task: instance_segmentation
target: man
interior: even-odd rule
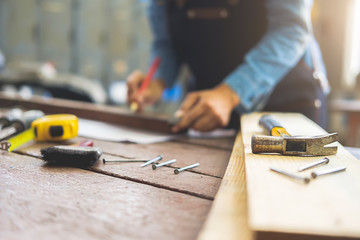
[[[136,92],[145,75],[137,71],[128,77],[128,101],[143,104],[152,104],[160,99],[164,88],[172,86],[178,74],[180,64],[188,64],[195,79],[193,91],[187,95],[176,115],[182,119],[171,129],[176,132],[189,128],[201,131],[208,131],[229,125],[239,126],[237,114],[259,110],[265,110],[302,112],[324,127],[326,120],[326,110],[324,90],[321,86],[326,86],[327,80],[322,77],[320,82],[313,78],[314,66],[319,77],[325,72],[318,47],[312,34],[311,20],[310,15],[312,4],[311,0],[155,0],[150,2],[149,17],[154,35],[151,58],[160,57],[162,62],[147,91],[140,95]]]

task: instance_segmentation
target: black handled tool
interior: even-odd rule
[[[102,149],[97,147],[77,146],[55,146],[41,149],[42,159],[47,162],[54,165],[62,165],[71,166],[86,167],[90,166],[97,162],[102,153]]]
[[[22,114],[13,115],[12,118],[8,118],[9,121],[10,119],[10,124],[6,127],[1,130],[0,135],[0,140],[2,140],[14,135],[14,134],[19,133],[29,128],[30,128],[32,122],[37,119],[44,116],[43,112],[39,110],[30,110],[28,111],[20,113]]]
[[[0,130],[4,128],[9,126],[14,119],[21,118],[23,111],[19,108],[14,108],[5,112],[0,118]]]

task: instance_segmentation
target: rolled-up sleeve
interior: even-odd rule
[[[266,33],[257,45],[247,53],[242,64],[225,78],[224,82],[230,86],[238,95],[241,99],[241,103],[237,110],[243,112],[249,112],[255,110],[259,110],[276,85],[297,63],[304,54],[306,48],[311,36],[311,21],[310,17],[312,1],[300,0],[267,0],[266,3],[268,24]]]
[[[180,63],[174,51],[169,34],[167,23],[166,10],[165,0],[151,0],[149,5],[148,12],[150,26],[153,33],[153,37],[151,53],[151,62],[156,57],[161,57],[161,62],[157,71],[155,74],[155,78],[159,78],[166,82],[167,87],[171,87],[174,83],[176,79],[179,72],[180,67]]]

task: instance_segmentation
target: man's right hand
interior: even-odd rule
[[[134,71],[127,79],[127,101],[129,105],[134,102],[138,104],[139,106],[138,110],[141,110],[143,106],[148,105],[152,105],[159,101],[165,88],[165,83],[160,79],[152,80],[149,85],[147,89],[145,89],[140,95],[139,91],[141,84],[144,80],[145,79],[145,75],[140,71]]]

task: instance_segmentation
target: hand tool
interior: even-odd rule
[[[1,146],[3,150],[12,151],[16,148],[33,139],[40,141],[60,141],[72,138],[77,136],[78,128],[78,120],[76,116],[71,114],[56,114],[54,115],[48,115],[35,120],[31,123],[31,128],[11,138],[5,142],[2,142]]]
[[[39,110],[28,110],[30,111],[23,112],[19,115],[12,117],[14,118],[9,118],[10,121],[8,126],[2,129],[0,133],[0,140],[6,139],[7,138],[17,133],[19,133],[31,127],[31,123],[35,120],[44,116],[43,112]]]
[[[346,170],[346,167],[341,167],[333,169],[332,169],[316,172],[312,172],[311,175],[313,179],[314,177],[314,179],[318,177],[319,176],[330,174],[341,172]]]
[[[5,112],[3,116],[0,117],[0,130],[10,125],[10,124],[13,119],[20,118],[23,113],[23,111],[19,108],[14,108]]]
[[[144,80],[141,85],[139,90],[137,94],[142,94],[148,87],[153,77],[153,76],[157,69],[161,61],[162,60],[158,57],[156,57],[153,62]],[[133,112],[137,112],[139,109],[139,104],[136,102],[132,102],[130,105],[130,110]]]
[[[196,163],[182,168],[178,168],[174,170],[174,173],[177,174],[185,170],[189,169],[194,168],[200,165],[199,163]]]
[[[143,167],[153,163],[162,159],[163,157],[160,155],[156,157],[155,158],[148,161],[142,164],[141,167]]]
[[[325,158],[321,160],[310,164],[302,167],[297,171],[300,172],[301,172],[306,170],[320,165],[327,164],[330,162],[330,159],[326,157]]]
[[[274,136],[267,136],[253,135],[251,141],[252,153],[279,153],[284,155],[301,156],[314,156],[333,155],[337,153],[337,146],[329,147],[324,146],[337,141],[338,134],[335,133],[318,136],[290,136],[288,132],[275,120],[271,116],[265,115],[260,119],[259,124]]]
[[[59,165],[85,167],[93,165],[98,160],[102,153],[101,149],[97,147],[77,146],[53,146],[47,148],[41,149],[42,159],[47,162],[52,164]]]
[[[270,170],[283,175],[291,178],[295,180],[297,180],[303,183],[308,184],[310,182],[310,178],[305,177],[301,177],[284,171],[282,170],[281,170],[271,167]]]
[[[153,170],[155,170],[160,167],[167,165],[169,165],[176,162],[176,159],[174,159],[161,163],[157,164],[153,164],[152,167]]]

